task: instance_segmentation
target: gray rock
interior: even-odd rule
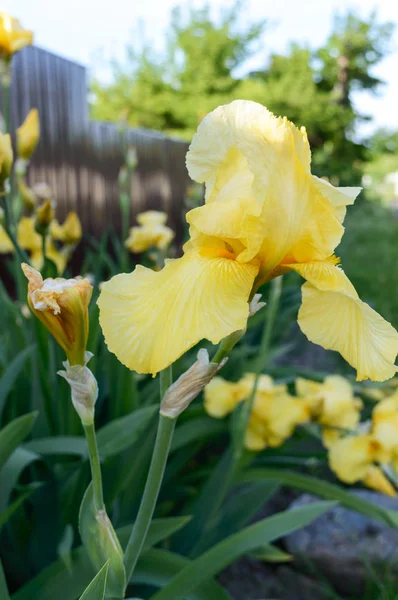
[[[366,583],[371,577],[372,569],[386,569],[390,572],[398,575],[398,530],[387,526],[375,520],[338,505],[307,526],[287,536],[284,541],[287,551],[295,556],[296,561],[315,574],[320,574],[326,577],[340,593],[363,593]],[[370,491],[355,490],[350,493],[386,509],[398,510],[398,499],[389,497]],[[291,504],[291,508],[302,507],[319,499],[305,493]]]
[[[218,578],[220,583],[226,588],[234,600],[326,600],[330,597],[325,594],[324,587],[301,573],[298,573],[286,566],[277,567],[251,558],[243,558],[226,568]]]

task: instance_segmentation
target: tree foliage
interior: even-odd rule
[[[126,65],[114,65],[113,81],[108,85],[95,80],[92,85],[93,96],[92,117],[103,120],[126,120],[129,125],[159,130],[187,139],[191,137],[204,115],[219,105],[241,97],[264,103],[273,113],[285,115],[299,125],[305,125],[313,150],[313,170],[320,175],[328,173],[336,184],[358,183],[368,152],[366,144],[355,135],[357,124],[368,116],[358,114],[353,103],[353,93],[360,90],[375,91],[383,83],[373,75],[372,69],[387,53],[392,30],[391,23],[379,23],[375,12],[366,20],[351,12],[336,17],[330,36],[321,48],[312,49],[292,43],[285,54],[272,54],[264,67],[253,72],[246,67],[248,59],[258,55],[266,32],[267,22],[246,23],[244,17],[244,4],[239,1],[215,20],[209,6],[198,9],[175,8],[172,12],[164,51],[159,55],[152,50],[150,42],[128,48]]]

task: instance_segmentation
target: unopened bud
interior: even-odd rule
[[[40,135],[40,126],[38,110],[36,109],[31,109],[22,125],[16,130],[17,142],[17,152],[19,157],[26,160],[30,159],[36,148]]]
[[[94,409],[98,396],[98,386],[97,381],[93,374],[86,365],[92,356],[90,352],[85,352],[85,365],[70,365],[69,361],[62,362],[65,369],[56,372],[67,381],[71,389],[71,396],[74,407],[80,418],[83,425],[91,425],[94,421]]]
[[[36,205],[37,198],[32,189],[28,187],[21,178],[18,182],[18,190],[24,205],[29,211],[33,211]]]
[[[36,211],[36,230],[41,234],[45,234],[54,218],[54,209],[50,200],[46,200]]]
[[[44,280],[39,272],[23,262],[22,269],[29,282],[28,289],[28,303],[32,311],[54,337],[57,342],[64,350],[71,366],[85,364],[85,353],[88,335],[88,307],[91,297],[93,288],[87,280],[66,279],[62,278],[49,278]]]
[[[13,153],[10,135],[8,134],[0,134],[0,184],[2,188],[5,182],[10,175],[12,167],[13,159]]]
[[[46,200],[52,200],[53,205],[54,207],[55,203],[53,196],[53,192],[50,186],[45,182],[38,182],[38,183],[33,184],[32,189],[34,193],[38,198],[40,200],[44,202]]]
[[[164,396],[161,404],[160,413],[164,416],[171,418],[177,418],[199,394],[220,370],[224,365],[228,358],[223,359],[220,363],[211,363],[209,359],[209,355],[206,349],[200,349],[197,355],[197,361],[169,387]]]
[[[134,146],[130,146],[128,149],[126,156],[126,163],[129,169],[134,169],[137,165],[137,154],[136,149]]]

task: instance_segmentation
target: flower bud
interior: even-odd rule
[[[32,186],[32,190],[39,200],[43,202],[47,200],[51,199],[53,203],[53,207],[55,205],[53,192],[50,186],[45,182],[37,182]]]
[[[126,156],[126,163],[128,167],[131,171],[133,168],[134,170],[137,165],[137,154],[136,149],[134,146],[130,146],[128,149]]]
[[[98,397],[98,385],[96,379],[91,371],[86,365],[92,356],[90,352],[86,352],[85,357],[85,365],[78,364],[71,366],[68,360],[63,363],[65,370],[58,371],[57,374],[64,378],[70,386],[71,390],[71,396],[74,407],[80,418],[83,425],[91,425],[94,421],[94,409],[96,401]]]
[[[160,413],[164,416],[171,418],[177,418],[199,394],[220,370],[224,365],[227,360],[226,358],[219,363],[211,363],[206,349],[200,349],[197,355],[197,361],[169,387],[164,396],[161,404]]]
[[[13,159],[13,153],[10,135],[8,134],[0,134],[0,186],[3,187],[5,182],[10,175],[12,167]]]
[[[85,353],[88,335],[88,307],[91,297],[93,288],[87,280],[66,279],[62,278],[49,278],[43,281],[41,274],[36,270],[23,262],[22,269],[29,282],[28,289],[28,303],[33,313],[44,325],[63,349],[71,366],[85,364]]]
[[[31,109],[28,114],[23,124],[16,130],[17,142],[17,152],[19,157],[26,160],[29,160],[34,152],[38,143],[40,135],[40,129],[39,114],[37,109]]]
[[[53,220],[54,218],[54,210],[52,204],[50,200],[46,200],[36,211],[36,230],[41,234],[46,233],[48,228]]]
[[[24,205],[29,211],[33,211],[36,206],[37,198],[32,189],[28,186],[26,184],[21,178],[18,182],[18,190]]]

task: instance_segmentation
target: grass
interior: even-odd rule
[[[374,203],[362,201],[358,205],[348,209],[348,214],[345,223],[346,231],[341,244],[337,250],[337,254],[341,257],[344,270],[355,286],[361,298],[369,304],[386,319],[398,329],[398,215],[391,210]]]

